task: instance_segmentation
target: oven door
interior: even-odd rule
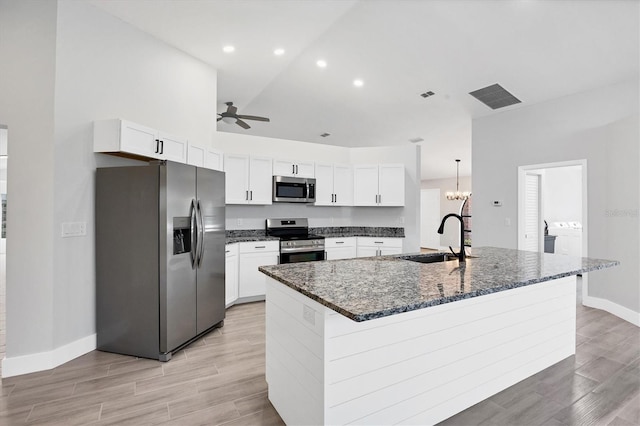
[[[312,261],[325,260],[325,250],[314,250],[312,251],[284,252],[281,251],[280,256],[280,264],[303,262]]]

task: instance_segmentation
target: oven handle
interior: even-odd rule
[[[280,252],[281,254],[296,253],[300,253],[307,252],[311,253],[318,252],[322,252],[324,251],[324,247],[317,247],[313,249],[305,248],[282,248],[281,246]]]

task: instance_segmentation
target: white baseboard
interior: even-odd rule
[[[2,377],[4,378],[51,369],[96,349],[96,333],[49,351],[7,358],[2,359]]]
[[[582,301],[583,305],[585,306],[603,310],[608,312],[634,325],[640,327],[640,313],[634,311],[630,309],[617,304],[608,300],[591,296],[586,296],[583,292]]]

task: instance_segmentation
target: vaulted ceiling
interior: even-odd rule
[[[208,63],[218,70],[218,110],[225,111],[225,102],[233,101],[241,114],[270,117],[270,123],[247,121],[251,126],[249,130],[219,121],[217,130],[344,146],[382,146],[408,144],[410,139],[421,138],[422,152],[422,179],[455,177],[455,158],[462,158],[461,175],[471,174],[471,119],[516,108],[638,77],[640,8],[637,0],[231,0],[90,0],[93,4],[152,35]],[[493,111],[468,93],[497,82],[519,99],[521,103]],[[236,47],[230,54],[222,51],[227,44]],[[277,47],[286,51],[280,57],[273,53]],[[317,67],[317,60],[326,60],[326,68]],[[431,90],[435,95],[423,98],[420,94]],[[362,80],[362,87],[353,86],[356,79]]]

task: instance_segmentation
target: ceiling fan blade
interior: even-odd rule
[[[237,119],[236,124],[237,124],[241,127],[245,129],[249,129],[250,127],[247,123],[239,119]]]
[[[218,121],[222,120],[222,117],[218,117],[220,118],[217,118],[217,122]]]
[[[265,117],[254,116],[248,115],[238,115],[238,118],[242,118],[243,119],[261,121],[266,122],[270,122],[270,119]]]

